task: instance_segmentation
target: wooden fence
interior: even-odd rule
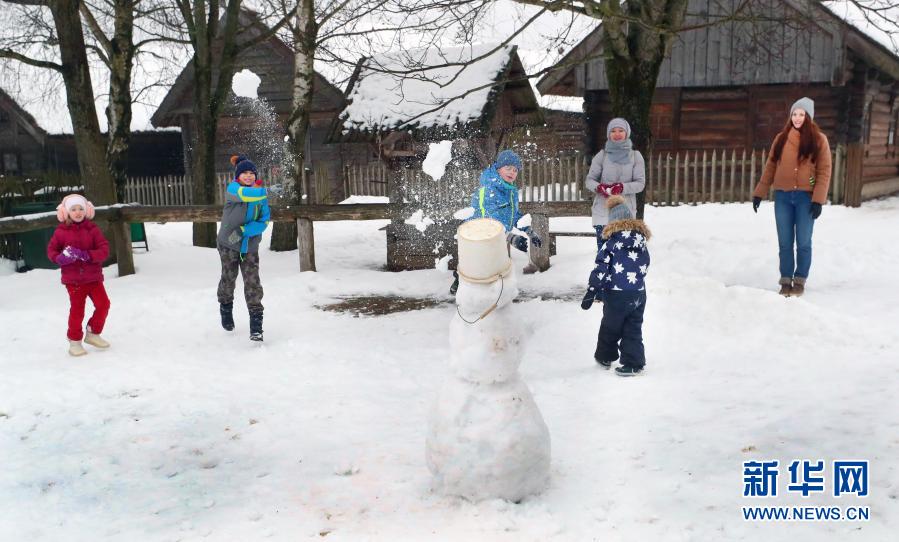
[[[193,204],[192,187],[192,179],[188,176],[171,176],[142,177],[128,178],[124,188],[125,203],[137,203],[148,206],[177,206]],[[330,190],[322,186],[313,186],[314,192],[310,190],[310,185],[324,177],[313,175],[309,170],[305,170],[301,183],[301,193],[307,196],[301,201],[305,204],[324,203],[330,196]],[[224,195],[227,185],[233,178],[231,173],[216,173],[216,186],[215,203],[221,205],[224,200]],[[277,173],[266,171],[260,173],[268,185],[281,185],[284,181],[283,176]],[[315,198],[308,197],[311,193],[319,196]]]
[[[646,161],[647,188],[646,203],[656,206],[720,202],[749,202],[767,158],[767,150],[741,150],[731,149],[652,154]],[[583,184],[590,165],[583,155],[542,159],[524,159],[523,172],[519,178],[520,196],[522,202],[583,201],[592,197]],[[448,172],[441,180],[436,181],[419,169],[404,169],[401,194],[405,201],[419,204],[456,205],[465,203],[477,186],[480,172],[476,170],[460,170]],[[182,176],[130,178],[125,188],[125,202],[154,206],[192,205],[191,178]],[[344,196],[388,196],[388,183],[391,173],[383,161],[360,165],[349,165],[344,168],[343,191]],[[307,171],[302,180],[303,204],[337,203],[323,175]],[[843,203],[845,199],[846,149],[838,145],[832,152],[833,170],[829,196],[833,204]],[[217,174],[217,204],[221,203],[230,174]],[[278,176],[269,174],[265,178],[277,184],[280,180]]]
[[[753,190],[761,175],[767,156],[767,150],[730,150],[688,151],[652,154],[646,161],[647,190],[646,203],[659,206],[719,202],[750,202]],[[524,160],[522,173],[519,178],[520,199],[524,202],[582,201],[592,198],[592,194],[585,189],[584,180],[589,169],[589,163],[583,155],[542,159]],[[466,202],[478,184],[479,171],[458,171],[436,182],[420,170],[406,169],[403,173],[403,198],[410,203],[421,203],[426,199],[433,203],[461,204]],[[364,166],[347,166],[346,171],[345,193],[356,195],[386,196],[389,171],[383,163]],[[828,195],[833,203],[843,203],[845,198],[846,156],[845,147],[839,146],[832,151],[833,171]]]

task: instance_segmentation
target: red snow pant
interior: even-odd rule
[[[67,336],[69,340],[80,341],[83,337],[82,321],[85,313],[86,299],[90,298],[94,306],[94,313],[87,323],[93,334],[101,334],[110,308],[110,302],[102,281],[84,284],[65,284],[70,300],[70,307]]]

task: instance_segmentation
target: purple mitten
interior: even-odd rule
[[[74,259],[79,260],[86,262],[90,262],[90,255],[87,251],[71,246],[67,246],[62,253],[67,254],[74,258]]]
[[[56,257],[55,261],[58,265],[63,266],[69,265],[77,261],[77,258],[68,253],[68,249],[62,252]]]

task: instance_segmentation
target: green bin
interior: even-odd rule
[[[45,269],[55,269],[59,267],[47,258],[46,251],[47,247],[55,229],[54,226],[15,234],[21,248],[21,256],[24,261],[24,270],[36,268]],[[12,215],[20,215],[56,211],[57,202],[32,202],[17,205],[11,208]]]

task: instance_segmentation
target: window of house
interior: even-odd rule
[[[5,124],[10,121],[8,120],[10,119],[8,111],[0,109],[0,124]]]

